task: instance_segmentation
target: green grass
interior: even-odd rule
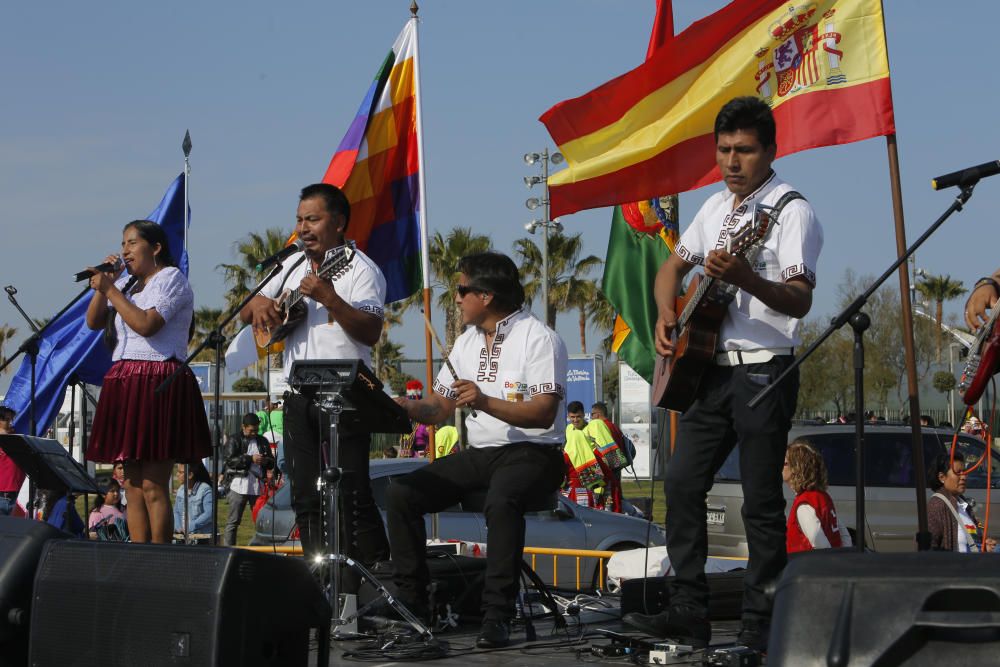
[[[662,481],[657,481],[645,480],[638,482],[634,479],[629,479],[625,476],[622,477],[622,493],[625,498],[644,498],[649,499],[652,489],[653,497],[653,518],[655,523],[662,526],[665,518],[666,508]]]

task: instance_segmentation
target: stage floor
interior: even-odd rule
[[[645,655],[626,654],[614,655],[616,647],[625,647],[625,643],[602,632],[608,631],[639,640],[653,641],[623,625],[619,617],[618,606],[594,611],[583,610],[578,617],[568,617],[567,629],[556,629],[551,618],[533,621],[537,639],[527,642],[524,624],[516,624],[512,630],[512,644],[504,649],[481,650],[474,647],[479,628],[478,622],[434,633],[435,646],[427,646],[408,630],[381,630],[377,639],[336,639],[332,643],[329,665],[362,662],[377,665],[397,665],[418,659],[425,665],[460,665],[518,667],[561,667],[578,666],[581,662],[593,664],[645,664]],[[739,621],[713,622],[712,648],[733,645],[739,628]],[[665,664],[689,665],[702,663],[704,651],[667,657]],[[317,647],[314,641],[310,653],[310,665],[318,665]],[[618,603],[613,596],[604,601]]]

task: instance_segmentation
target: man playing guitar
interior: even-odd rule
[[[764,588],[780,574],[786,562],[784,502],[781,475],[788,432],[798,393],[798,376],[793,374],[754,410],[747,409],[747,401],[791,364],[799,320],[810,311],[818,257],[823,241],[823,233],[811,206],[803,198],[780,200],[793,189],[770,169],[777,152],[775,123],[770,108],[758,98],[740,97],[725,104],[715,119],[716,160],[727,187],[707,200],[681,238],[676,250],[660,267],[654,286],[659,315],[655,328],[655,344],[659,355],[670,356],[675,353],[674,332],[678,315],[675,304],[682,278],[696,265],[703,265],[705,274],[740,289],[726,308],[712,358],[695,392],[691,406],[680,418],[676,447],[665,472],[667,546],[675,579],[670,585],[670,610],[656,615],[628,614],[625,621],[649,634],[699,646],[707,645],[712,631],[707,619],[708,589],[704,572],[707,554],[706,495],[715,474],[735,445],[740,444],[740,468],[745,500],[743,510],[750,552],[745,584],[740,643],[761,650],[765,650],[772,604]],[[729,237],[754,218],[758,204],[782,209],[753,265],[726,250]]]
[[[316,276],[327,255],[343,246],[350,213],[349,201],[339,189],[329,184],[313,184],[301,190],[295,232],[304,243],[304,252],[287,258],[283,271],[241,311],[241,318],[259,330],[272,328],[282,323],[282,315],[274,300],[285,289],[299,289],[307,309],[303,322],[285,337],[283,367],[286,378],[295,359],[359,359],[370,366],[371,349],[381,335],[386,282],[377,265],[360,251],[355,251],[349,264],[334,281]],[[284,448],[291,487],[291,497],[306,557],[322,552],[321,497],[316,485],[321,471],[321,441],[328,437],[329,420],[306,395],[289,392],[284,397]],[[388,558],[388,544],[381,518],[373,499],[369,477],[370,433],[352,432],[346,425],[339,426],[339,463],[345,474],[340,482],[342,525],[349,538],[342,542],[345,554],[367,565]]]
[[[1000,331],[995,327],[999,314],[996,305],[1000,291],[1000,269],[991,276],[980,278],[975,284],[966,303],[964,311],[965,319],[970,329],[976,332],[976,337],[970,347],[958,387],[964,403],[971,406],[977,403],[996,373],[1000,371]],[[992,312],[987,315],[987,309]]]

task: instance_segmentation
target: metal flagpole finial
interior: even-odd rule
[[[410,11],[412,16],[416,19],[419,9],[419,7],[416,0],[412,0],[410,6]]]
[[[190,157],[190,153],[193,145],[190,136],[189,130],[186,130],[184,138],[182,144],[182,149],[186,158]]]

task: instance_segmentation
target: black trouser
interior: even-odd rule
[[[701,615],[707,615],[709,593],[704,570],[707,556],[706,497],[713,484],[714,476],[735,445],[739,443],[739,462],[744,499],[742,512],[749,548],[749,558],[744,587],[743,620],[765,621],[770,618],[772,602],[764,592],[767,584],[778,577],[786,563],[784,499],[782,491],[782,470],[788,432],[797,401],[799,375],[795,371],[753,411],[746,403],[792,362],[793,356],[782,356],[765,363],[726,367],[712,365],[706,372],[694,403],[680,418],[675,450],[666,468],[664,483],[667,510],[665,527],[668,553],[676,577],[670,589],[670,603],[688,606]]]
[[[455,504],[471,491],[487,489],[484,511],[487,524],[487,563],[482,602],[485,618],[504,621],[513,615],[524,544],[525,527],[524,516],[526,501],[554,492],[561,486],[565,471],[561,448],[530,443],[516,443],[495,447],[471,448],[439,459],[389,484],[387,495],[387,515],[396,581],[401,598],[407,602],[420,602],[425,599],[430,577],[426,562],[426,533],[423,515],[443,510]]]
[[[317,486],[329,439],[329,418],[308,396],[287,392],[284,398],[284,421],[283,438],[287,473],[291,483],[291,500],[299,528],[304,554],[308,557],[326,551],[325,538],[320,519],[323,500]],[[381,516],[373,498],[369,476],[370,434],[351,433],[341,426],[338,433],[338,465],[344,473],[340,483],[341,551],[368,566],[389,557],[388,544]]]

